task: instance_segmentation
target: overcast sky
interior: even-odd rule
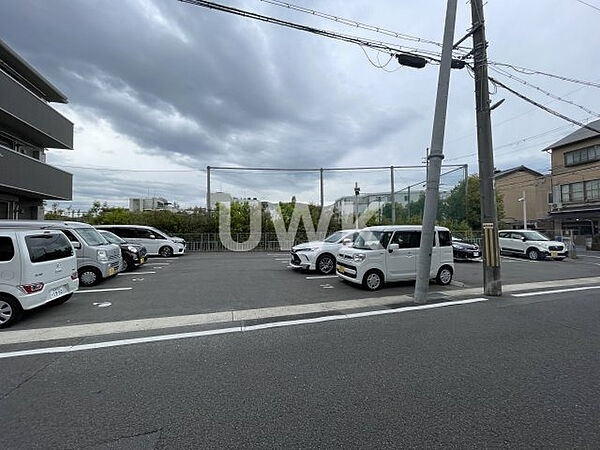
[[[125,206],[128,197],[160,195],[186,206],[205,204],[205,171],[193,171],[207,166],[326,167],[420,164],[430,142],[438,67],[432,64],[421,70],[405,68],[389,73],[373,66],[358,46],[171,0],[74,1],[70,0],[3,0],[0,17],[1,37],[69,97],[69,104],[55,106],[75,124],[75,151],[49,150],[48,161],[74,174],[73,207],[86,209],[95,199]],[[586,80],[600,81],[600,12],[573,0],[489,0],[485,6],[490,59]],[[540,150],[577,128],[500,90],[491,100],[507,99],[493,114],[496,167],[503,169],[522,164],[543,172],[549,169],[549,156]],[[441,42],[445,1],[372,0],[334,1],[294,0],[298,5]],[[477,171],[475,128],[473,81],[466,70],[452,73],[445,147],[447,164],[469,164],[471,174]],[[318,175],[214,172],[213,189],[272,201],[287,200],[294,194],[300,200],[318,202]],[[226,4],[321,28],[438,51],[438,47],[398,40],[285,9],[256,0],[226,0]],[[356,180],[365,192],[388,189],[389,172],[342,173],[326,175],[325,200],[351,194]],[[514,74],[530,82],[594,110],[600,110],[600,90],[538,76]],[[470,5],[459,0],[456,40],[464,34],[470,24]],[[421,181],[425,175],[422,170],[396,172],[397,187]],[[555,100],[548,105],[580,121],[590,116],[586,112]],[[502,77],[510,85],[544,104],[553,101],[534,89]],[[450,187],[460,178],[455,174],[442,181]],[[177,170],[181,172],[134,172],[129,170]],[[369,51],[370,60],[377,62],[377,53]],[[393,60],[386,69],[398,68]],[[600,6],[600,0],[587,0]]]

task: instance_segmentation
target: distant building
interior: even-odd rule
[[[362,214],[370,205],[371,209],[377,209],[382,208],[391,203],[391,192],[380,192],[378,193],[367,193],[358,195],[358,213]],[[346,196],[337,199],[334,203],[334,210],[338,212],[343,216],[355,214],[355,206],[356,196]],[[394,194],[396,205],[406,206],[410,202],[417,202],[425,193],[421,190],[407,190],[402,190]],[[440,199],[448,198],[449,192],[445,191],[440,191]]]
[[[5,43],[0,39],[0,219],[44,219],[43,200],[72,200],[72,174],[46,164],[46,148],[73,149],[73,124],[53,108],[49,103],[67,103],[67,97],[54,86]]]
[[[223,203],[232,202],[233,200],[232,196],[228,193],[218,191],[220,192],[211,192],[210,197],[210,208],[212,209],[216,208],[217,203]]]
[[[163,210],[176,211],[179,209],[176,205],[169,202],[165,198],[159,197],[153,197],[149,198],[129,198],[129,210],[133,212],[150,211]]]

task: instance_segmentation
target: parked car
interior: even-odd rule
[[[52,229],[62,231],[71,242],[76,252],[79,278],[81,286],[92,286],[106,278],[116,275],[122,266],[121,252],[119,246],[108,243],[96,229],[90,225],[85,223],[68,221],[38,221],[0,220],[0,228],[14,227],[36,229]]]
[[[76,256],[72,245],[63,233],[59,231],[0,228],[0,328],[8,327],[20,319],[24,310],[29,310],[48,303],[61,304],[69,300],[79,285]]]
[[[322,241],[314,241],[297,245],[292,248],[290,265],[295,268],[311,270],[316,270],[323,274],[330,274],[335,271],[336,261],[336,257],[341,247],[352,245],[359,233],[357,229],[351,230],[343,230],[335,232]]]
[[[478,245],[467,242],[461,239],[456,238],[452,237],[452,245],[454,258],[455,262],[457,260],[465,261],[479,259],[481,258],[481,253],[480,249]]]
[[[127,271],[139,267],[147,262],[147,251],[144,246],[137,244],[129,243],[111,232],[106,230],[99,230],[100,233],[109,243],[119,245],[123,261],[122,267],[122,271]]]
[[[421,226],[375,226],[361,230],[352,248],[342,248],[339,252],[337,259],[337,275],[342,279],[356,284],[360,284],[368,290],[378,290],[387,282],[416,279],[417,262],[421,236]],[[447,228],[441,227],[435,227],[435,242],[432,250],[431,271],[430,276],[442,285],[448,285],[452,280],[454,268],[451,234]]]
[[[182,255],[185,251],[185,241],[181,238],[169,236],[164,232],[152,227],[135,225],[101,225],[96,228],[109,231],[129,242],[136,244],[143,245],[147,250],[147,255],[159,255],[163,257],[170,257],[174,255]]]
[[[501,230],[499,233],[500,248],[502,252],[518,255],[526,256],[531,260],[539,260],[548,257],[558,261],[564,260],[568,255],[568,251],[564,243],[550,240],[548,237],[537,231],[531,230]]]

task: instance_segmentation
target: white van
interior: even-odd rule
[[[5,328],[19,320],[24,310],[29,310],[48,303],[61,304],[67,301],[78,287],[77,261],[73,247],[64,234],[59,231],[0,228],[0,328]]]
[[[127,241],[136,244],[143,245],[146,249],[148,255],[159,255],[163,257],[170,257],[174,255],[182,255],[185,251],[185,242],[182,238],[168,236],[166,233],[153,227],[136,225],[100,225],[95,228],[109,231]]]
[[[421,235],[422,226],[376,226],[362,229],[352,248],[342,248],[339,252],[337,259],[337,275],[342,279],[356,284],[360,284],[369,290],[376,290],[381,288],[385,282],[408,280],[415,280]],[[454,270],[452,240],[450,231],[443,227],[435,227],[435,241],[432,253],[430,277],[442,285],[448,285],[452,280]]]
[[[67,221],[34,221],[0,220],[0,229],[5,228],[53,229],[62,231],[72,243],[76,251],[80,283],[84,286],[91,286],[108,277],[116,275],[122,267],[122,259],[120,247],[110,243],[91,225],[79,222]]]

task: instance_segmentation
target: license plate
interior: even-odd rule
[[[49,295],[51,299],[54,299],[63,296],[63,295],[67,294],[67,290],[64,286],[60,286],[62,287],[55,288],[51,290]]]
[[[551,257],[554,258],[558,256],[558,252],[556,251],[552,251],[551,253]]]
[[[474,252],[473,255],[475,257],[479,257],[480,255],[480,253],[478,252]]]
[[[344,273],[345,268],[343,266],[339,265],[338,266],[338,272],[340,273]]]
[[[146,263],[146,259],[145,257],[141,257],[140,260],[140,264],[142,264]]]
[[[117,271],[116,268],[112,267],[110,267],[108,271],[108,276],[112,276],[112,275],[116,274]]]

